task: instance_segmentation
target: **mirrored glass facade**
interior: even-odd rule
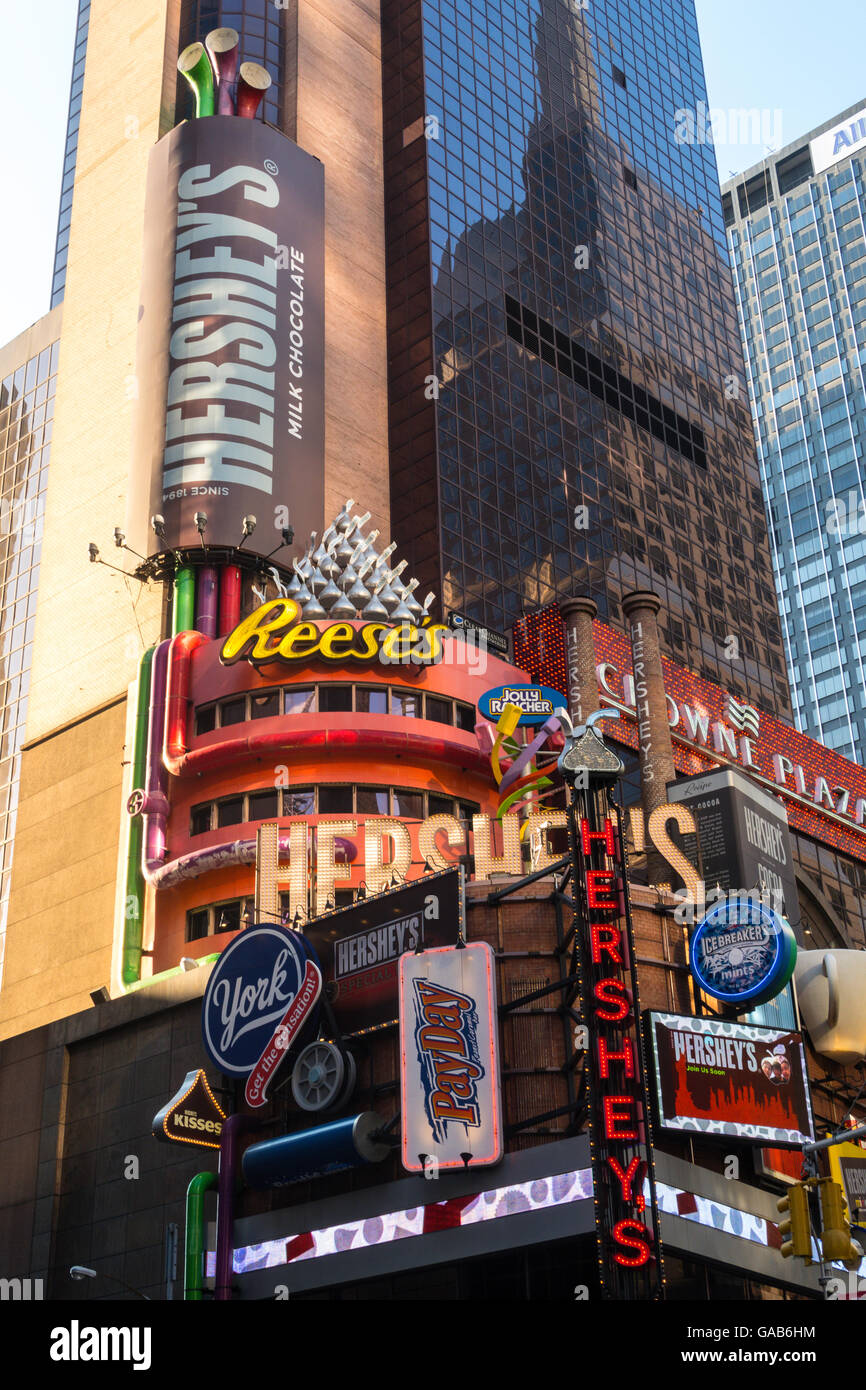
[[[0,378],[0,976],[2,966],[11,879],[11,868],[32,653],[59,346],[57,340]]]
[[[684,136],[682,114],[707,97],[692,0],[496,0],[385,0],[383,33],[393,532],[411,568],[442,593],[444,604],[503,629],[523,613],[572,592],[592,592],[604,617],[620,623],[619,598],[628,588],[653,587],[663,600],[662,633],[666,650],[721,684],[785,715],[788,693],[748,402],[729,385],[743,370],[713,148]]]
[[[79,0],[65,148],[64,153],[51,299],[52,309],[64,298],[67,257],[77,153],[79,123],[83,97],[84,73],[90,14],[90,0]]]
[[[866,760],[866,497],[864,481],[866,322],[866,155],[854,155],[813,176],[809,142],[816,131],[758,168],[725,185],[725,207],[746,359],[748,386],[770,527],[770,539],[796,723],[800,729],[862,765]]]

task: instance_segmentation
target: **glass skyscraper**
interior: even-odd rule
[[[55,310],[0,350],[0,979],[2,974],[15,830],[35,623],[59,349],[60,309]]]
[[[723,198],[745,350],[748,382],[770,528],[771,548],[797,726],[847,757],[866,763],[866,505],[864,501],[866,294],[866,109],[851,108],[723,186]]]
[[[620,622],[619,599],[628,588],[654,588],[662,598],[662,636],[667,651],[731,690],[786,715],[788,691],[747,398],[731,396],[729,382],[743,372],[713,145],[679,140],[680,114],[707,99],[694,6],[686,0],[385,0],[383,37],[393,533],[411,565],[453,607],[497,627],[576,589],[596,596],[602,616]]]

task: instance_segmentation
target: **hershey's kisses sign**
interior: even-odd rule
[[[191,1144],[196,1146],[219,1149],[222,1130],[226,1115],[215,1099],[202,1069],[195,1069],[188,1072],[177,1092],[156,1115],[152,1123],[153,1136],[162,1142]]]

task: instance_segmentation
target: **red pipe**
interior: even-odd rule
[[[490,760],[478,748],[409,731],[404,732],[348,729],[311,729],[289,733],[285,730],[243,736],[189,751],[176,738],[169,753],[168,731],[173,725],[172,704],[174,653],[173,644],[169,667],[169,701],[165,762],[170,771],[177,776],[214,771],[253,757],[264,759],[302,748],[319,748],[323,752],[350,749],[365,750],[460,766],[464,770],[482,774],[492,781]],[[182,728],[186,729],[186,703],[184,703]],[[199,634],[179,634],[188,638]],[[176,725],[181,728],[179,716]]]
[[[162,759],[165,767],[174,775],[178,775],[184,757],[187,753],[187,728],[190,698],[189,694],[191,681],[191,660],[193,652],[207,640],[200,632],[186,631],[175,635],[169,648],[167,682],[165,729]]]
[[[237,116],[250,119],[254,118],[266,91],[271,86],[271,77],[264,68],[254,63],[243,63],[240,68],[237,90]]]
[[[240,622],[241,599],[241,572],[238,566],[228,565],[221,570],[220,579],[219,636],[227,636]]]

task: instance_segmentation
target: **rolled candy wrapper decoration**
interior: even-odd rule
[[[235,29],[225,27],[213,30],[206,37],[205,44],[212,66],[217,86],[217,114],[235,115],[234,86],[237,78],[239,54],[239,35]]]
[[[245,62],[241,64],[237,92],[237,113],[238,117],[254,118],[265,93],[271,85],[271,78],[265,69],[258,64]]]
[[[266,1189],[309,1180],[316,1176],[383,1161],[391,1152],[390,1146],[380,1141],[378,1135],[383,1123],[382,1117],[372,1112],[365,1112],[322,1125],[252,1145],[246,1149],[242,1162],[243,1179],[251,1188]]]
[[[214,115],[215,109],[214,79],[212,65],[204,46],[197,42],[186,47],[179,56],[177,63],[178,70],[188,83],[195,96],[197,118]]]

